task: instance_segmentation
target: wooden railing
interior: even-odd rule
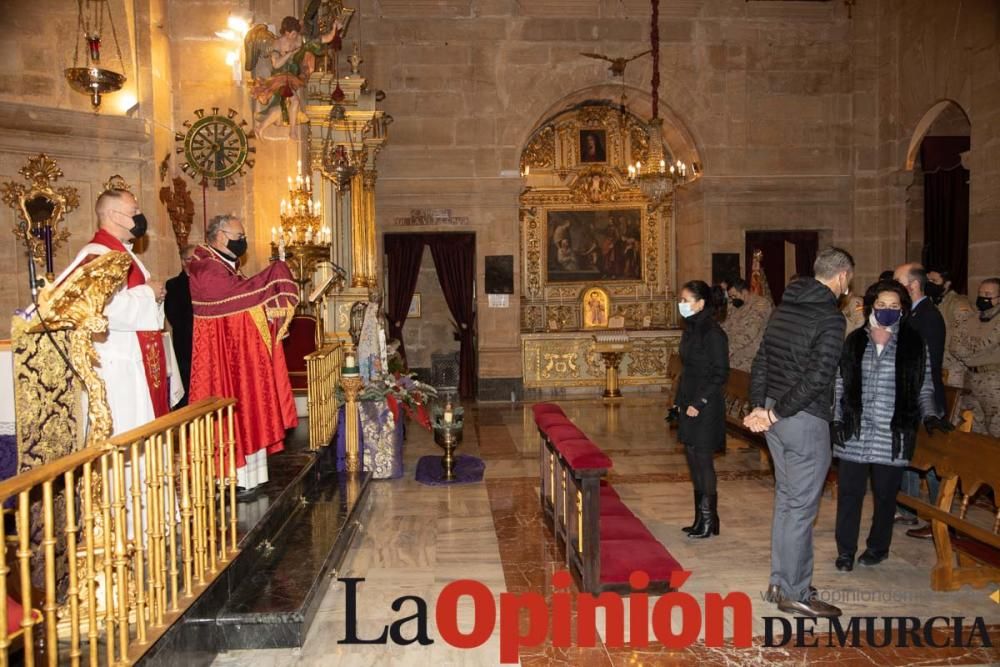
[[[115,437],[100,446],[86,448],[0,483],[0,504],[14,498],[15,534],[7,536],[7,524],[0,524],[0,542],[5,546],[0,576],[0,667],[15,663],[117,665],[134,663],[199,596],[237,552],[236,483],[233,420],[234,400],[209,398]],[[9,629],[10,613],[18,613],[23,610],[19,628]]]
[[[336,396],[336,388],[340,381],[343,348],[339,342],[330,342],[314,352],[304,357],[307,366],[310,449],[316,450],[330,443],[336,431],[338,414]]]

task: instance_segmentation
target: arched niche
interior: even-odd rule
[[[945,125],[950,127],[964,120],[967,135],[971,128],[971,124],[968,115],[959,103],[950,99],[944,99],[937,102],[926,111],[916,125],[911,136],[905,159],[905,169],[909,171],[914,169],[923,139],[932,131],[932,127],[936,125]]]
[[[546,111],[525,138],[520,158],[524,187],[520,197],[521,332],[580,330],[583,323],[580,300],[584,291],[598,285],[611,296],[610,314],[623,316],[627,328],[665,327],[674,323],[667,299],[674,279],[673,244],[673,195],[655,206],[627,176],[628,165],[639,161],[649,165],[651,135],[637,90],[624,109],[621,104],[621,86],[606,86],[582,90],[564,99]],[[700,163],[695,144],[681,124],[671,122],[668,115],[663,124],[665,160]],[[621,262],[608,258],[618,252],[607,249],[617,242],[623,246]]]

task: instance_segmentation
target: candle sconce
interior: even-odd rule
[[[29,159],[19,171],[29,185],[11,181],[0,184],[0,198],[16,212],[17,223],[13,230],[14,235],[23,242],[33,261],[44,261],[47,281],[54,281],[54,254],[69,237],[69,231],[61,226],[64,216],[79,207],[79,194],[77,189],[71,186],[53,187],[53,183],[62,177],[63,173],[56,162],[43,153]]]

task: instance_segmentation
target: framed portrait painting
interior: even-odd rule
[[[642,240],[642,212],[640,208],[622,208],[618,209],[550,210],[547,214],[546,283],[559,283],[607,281],[641,281],[644,262]]]
[[[602,129],[581,129],[579,132],[580,154],[580,162],[585,164],[602,163],[607,162],[607,138],[606,131]]]

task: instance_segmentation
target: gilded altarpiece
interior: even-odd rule
[[[671,250],[673,235],[672,198],[654,207],[627,177],[627,166],[649,157],[649,136],[644,122],[610,102],[591,102],[573,107],[547,120],[534,131],[521,155],[521,169],[526,185],[520,197],[521,310],[520,314],[523,383],[526,388],[602,386],[605,369],[600,354],[594,351],[594,328],[584,329],[585,295],[591,287],[602,287],[610,297],[607,318],[621,317],[634,342],[633,351],[626,354],[621,366],[621,385],[653,385],[666,383],[666,362],[679,343],[673,285]]]

